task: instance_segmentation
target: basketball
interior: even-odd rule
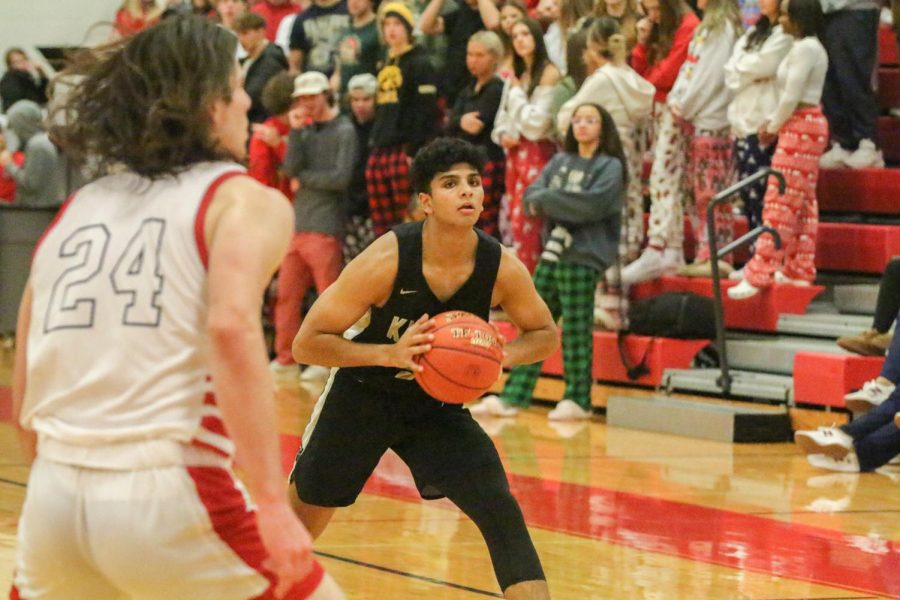
[[[417,357],[417,363],[424,367],[423,371],[415,373],[416,380],[426,393],[443,402],[457,404],[469,402],[479,397],[496,382],[502,370],[503,344],[495,328],[474,314],[463,311],[448,311],[435,316],[436,327],[430,332],[434,335],[431,349]]]

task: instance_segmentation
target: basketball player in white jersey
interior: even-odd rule
[[[291,206],[282,195],[253,181],[235,161],[244,158],[249,103],[234,58],[236,37],[203,19],[178,17],[83,59],[72,71],[83,78],[63,108],[68,123],[55,127],[53,138],[76,159],[88,157],[107,174],[72,195],[38,246],[19,314],[13,388],[14,409],[32,464],[19,530],[12,598],[82,599],[133,598],[153,599],[344,598],[311,554],[311,539],[284,499],[271,383],[259,315],[263,290],[282,257],[293,230]],[[239,460],[254,507],[232,470],[232,456]]]

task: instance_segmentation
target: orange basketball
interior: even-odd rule
[[[417,357],[417,362],[424,367],[424,371],[415,373],[416,380],[426,393],[442,402],[460,404],[471,401],[479,397],[496,382],[502,370],[503,344],[495,328],[474,314],[463,311],[449,311],[435,316],[436,326],[431,332],[435,337],[429,351]]]

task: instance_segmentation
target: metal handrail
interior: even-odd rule
[[[719,267],[718,262],[720,258],[751,242],[765,232],[772,235],[776,249],[780,249],[782,244],[780,236],[774,228],[764,225],[750,231],[719,250],[717,244],[715,222],[715,210],[718,205],[727,201],[736,193],[762,179],[774,176],[778,181],[779,196],[785,194],[786,184],[783,174],[770,167],[766,167],[715,195],[707,207],[707,222],[713,289],[714,312],[717,343],[719,348],[720,376],[716,383],[725,396],[730,393],[732,381],[729,369],[725,336],[724,314]]]

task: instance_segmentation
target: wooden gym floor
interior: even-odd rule
[[[548,424],[545,407],[537,407],[514,419],[484,421],[506,464],[513,491],[520,502],[542,560],[555,600],[646,598],[725,599],[835,599],[900,597],[900,473],[840,474],[814,470],[792,444],[734,445],[607,427],[598,415],[589,423],[555,427]],[[447,501],[425,502],[419,499],[407,470],[395,455],[386,456],[355,506],[340,511],[316,546],[321,561],[351,598],[383,600],[500,598],[484,543],[475,527]],[[7,594],[12,574],[16,526],[28,476],[10,422],[8,351],[0,362],[0,594]],[[294,381],[281,382],[278,399],[285,465],[289,465],[317,392]]]

